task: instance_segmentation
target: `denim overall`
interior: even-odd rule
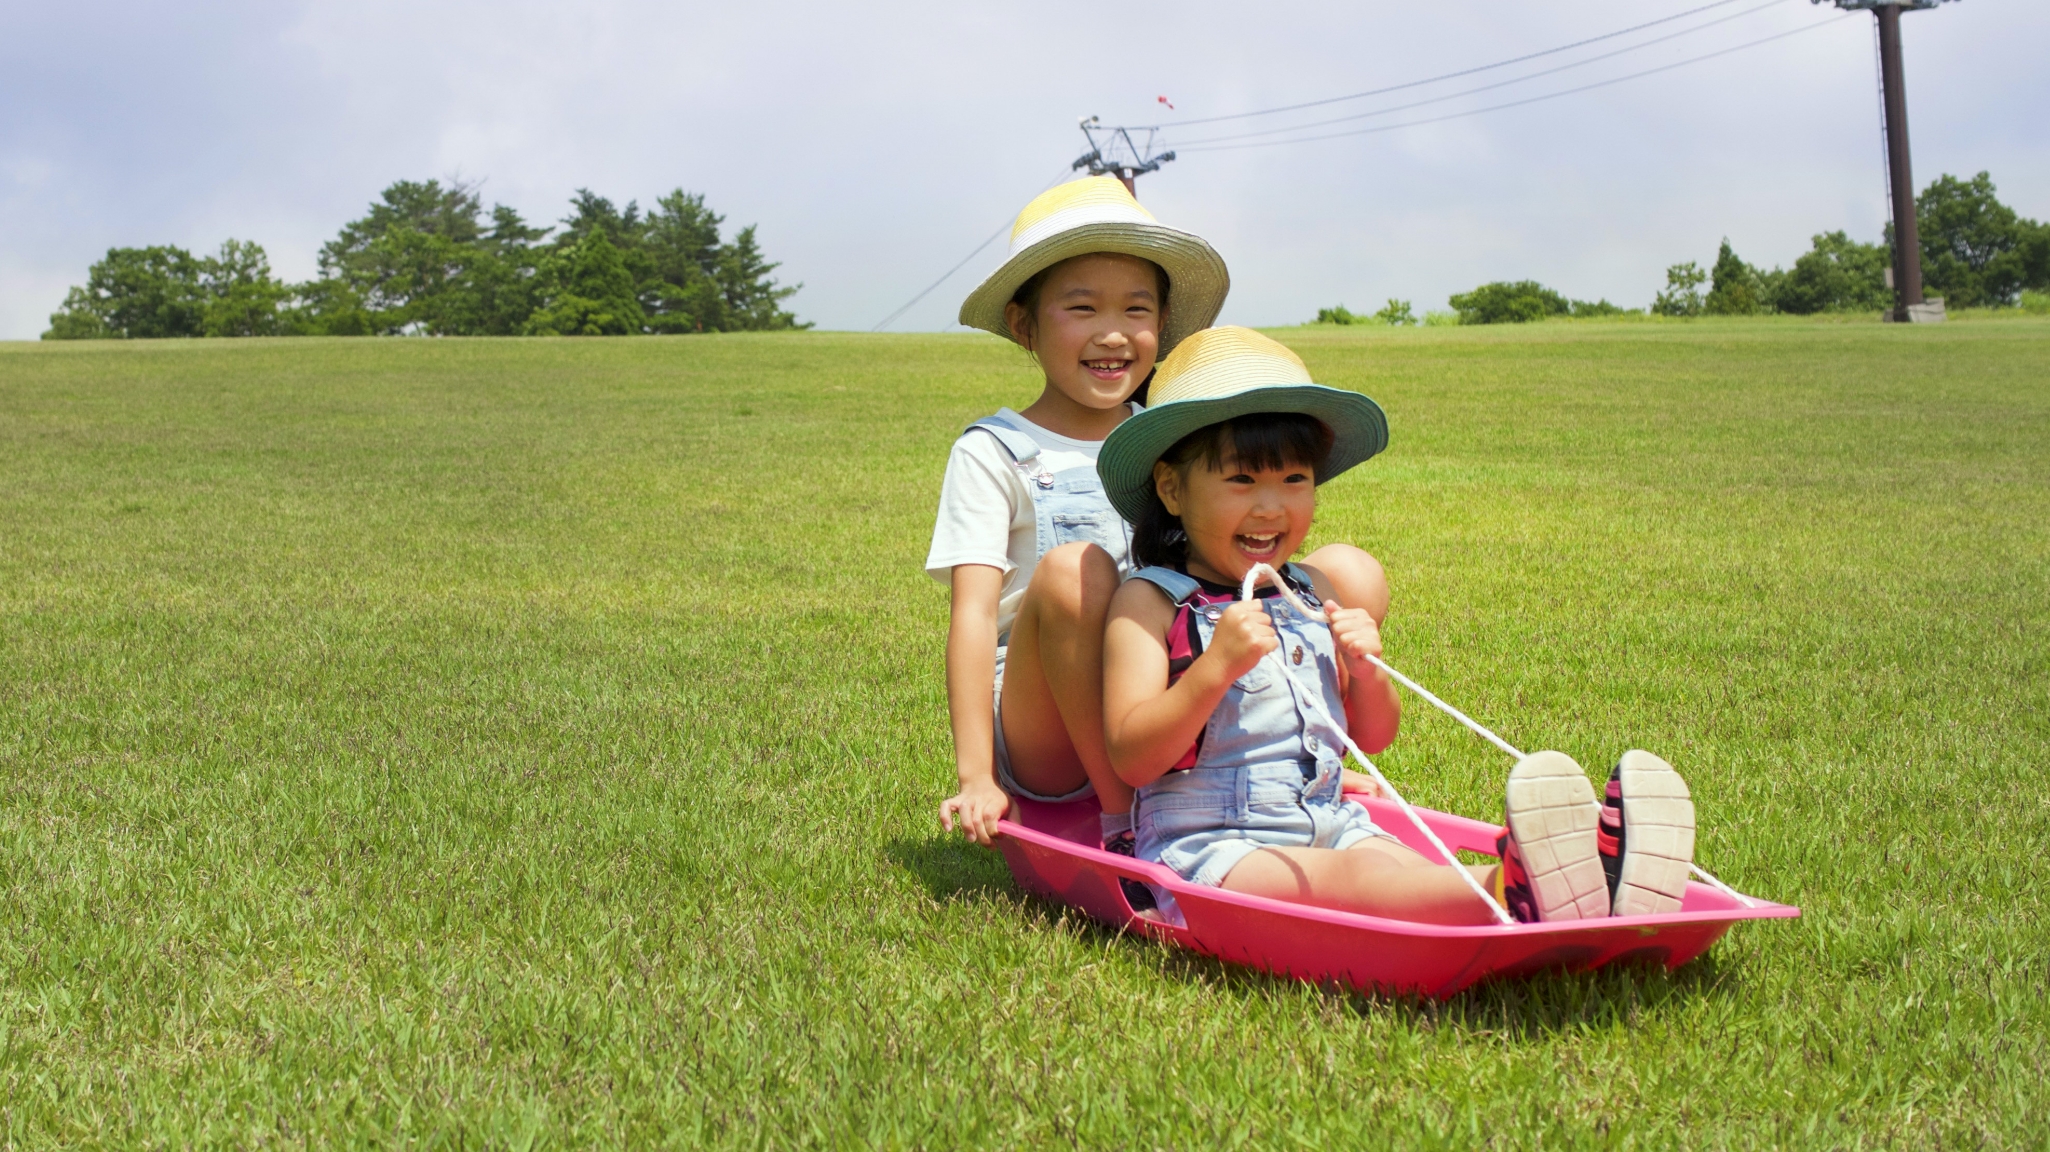
[[[1054,548],[1067,543],[1093,543],[1103,548],[1118,562],[1121,577],[1129,570],[1129,531],[1121,515],[1110,504],[1094,464],[1083,464],[1053,473],[1040,462],[1041,448],[1025,429],[1010,424],[997,415],[974,422],[964,434],[979,429],[991,434],[1011,457],[1032,497],[1037,535],[1036,554],[1042,557]],[[1002,636],[998,643],[1006,644],[1009,636]]]
[[[1265,847],[1349,848],[1384,833],[1358,803],[1341,799],[1341,777],[1345,743],[1307,704],[1306,692],[1319,691],[1326,716],[1344,717],[1335,644],[1329,626],[1305,619],[1277,595],[1262,600],[1280,640],[1280,648],[1232,684],[1207,722],[1193,767],[1172,771],[1138,791],[1135,824],[1138,858],[1164,864],[1190,882],[1217,886],[1242,859]],[[1157,585],[1179,607],[1202,590],[1197,579],[1164,567],[1147,567],[1133,576]],[[1207,652],[1225,605],[1192,606],[1198,631]],[[1321,607],[1303,570],[1290,563],[1283,572],[1308,604]],[[1287,671],[1274,666],[1277,655]]]
[[[1121,515],[1110,505],[1094,464],[1083,464],[1053,473],[1040,460],[1041,448],[1028,431],[994,415],[973,423],[963,435],[979,429],[992,435],[1010,456],[1032,498],[1037,536],[1035,553],[1041,557],[1056,547],[1070,543],[1093,543],[1103,548],[1116,560],[1121,575],[1129,571],[1129,531]],[[999,784],[1010,793],[1037,800],[1063,802],[1094,794],[1088,783],[1063,796],[1044,796],[1019,785],[1012,775],[1000,708],[1009,632],[998,637],[994,745],[994,765]]]

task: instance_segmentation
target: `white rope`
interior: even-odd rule
[[[1377,656],[1370,655],[1366,658],[1374,665],[1461,723],[1469,729],[1517,760],[1523,759],[1525,754],[1494,733],[1391,666]]]
[[[1754,908],[1758,906],[1754,900],[1735,890],[1690,860],[1690,871],[1724,894],[1735,899],[1748,908]]]
[[[1421,818],[1352,739],[1346,727],[1335,722],[1323,705],[1321,691],[1305,691],[1300,694],[1330,729],[1337,732],[1350,752],[1368,772],[1387,796],[1393,800],[1414,825],[1439,852],[1456,873],[1505,926],[1514,926],[1517,922],[1497,901],[1490,896],[1456,855]],[[1271,579],[1285,600],[1307,619],[1329,625],[1328,615],[1307,607],[1272,567],[1263,563],[1255,566],[1246,576],[1242,585],[1242,601],[1254,600],[1254,589],[1263,574]],[[1294,678],[1277,647],[1268,653],[1285,678]]]
[[[1525,754],[1485,727],[1376,656],[1368,655],[1367,660],[1513,758],[1521,761]],[[1262,574],[1270,577],[1284,599],[1308,619],[1329,625],[1328,615],[1310,608],[1288,587],[1271,566],[1259,564],[1249,572],[1242,587],[1242,599],[1248,599]],[[1690,872],[1749,909],[1757,907],[1757,902],[1732,888],[1698,865],[1690,861]],[[1352,742],[1348,736],[1345,741],[1354,754],[1413,820],[1417,819],[1408,806]],[[1426,835],[1444,852],[1444,846],[1425,828]]]

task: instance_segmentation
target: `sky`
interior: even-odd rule
[[[1175,123],[1338,97],[1494,63],[1696,9],[1710,0],[1438,1],[1431,3],[1065,3],[721,4],[499,0],[46,4],[0,0],[0,339],[30,339],[108,247],[171,244],[210,253],[229,237],[261,243],[281,277],[311,278],[319,246],[396,179],[459,178],[542,223],[559,220],[576,188],[646,205],[676,187],[699,193],[735,227],[753,223],[783,282],[804,284],[788,306],[823,329],[870,329],[968,255],[1085,149],[1077,119],[1165,127],[1159,138],[1178,158],[1139,180],[1139,197],[1161,221],[1205,235],[1227,259],[1234,280],[1222,323],[1291,324],[1340,302],[1360,312],[1401,297],[1423,312],[1486,280],[1535,278],[1574,297],[1643,307],[1676,261],[1712,262],[1724,237],[1752,264],[1789,265],[1824,230],[1877,241],[1887,213],[1872,17],[1797,0],[1735,0],[1637,33],[1440,83],[1293,113],[1178,127]],[[2003,200],[2029,217],[2050,219],[2049,6],[2040,0],[1959,0],[1902,21],[1916,182],[1990,170]],[[1199,140],[1437,100],[1317,132],[1435,118],[1658,68],[1789,31],[1786,38],[1555,100],[1376,133],[1273,147],[1205,150]],[[993,243],[893,324],[894,330],[948,330],[964,295],[1002,259]],[[1579,65],[1480,94],[1453,94],[1563,65]],[[1681,35],[1603,60],[1581,61],[1676,32]]]

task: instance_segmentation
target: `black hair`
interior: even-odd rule
[[[1064,260],[1042,269],[1026,280],[1014,293],[1010,302],[1020,305],[1035,325],[1042,291],[1052,271],[1068,261]],[[1164,316],[1167,308],[1170,292],[1170,279],[1165,269],[1153,261],[1133,256],[1152,267],[1156,275],[1158,294],[1157,311]],[[1123,253],[1085,253],[1084,255],[1130,255]]]
[[[1199,459],[1210,470],[1222,469],[1228,463],[1247,471],[1276,470],[1290,466],[1321,467],[1331,451],[1335,435],[1322,421],[1302,413],[1254,413],[1206,426],[1180,439],[1158,458],[1183,474]],[[1130,552],[1138,565],[1183,569],[1188,558],[1188,539],[1179,517],[1169,513],[1150,477],[1146,490],[1147,506],[1134,527]]]

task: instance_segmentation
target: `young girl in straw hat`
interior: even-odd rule
[[[1060,185],[1030,202],[1016,220],[1007,261],[962,304],[960,321],[1011,339],[1030,353],[1045,377],[1041,395],[1023,410],[1004,409],[971,425],[954,445],[946,469],[926,572],[952,589],[946,677],[959,787],[940,807],[941,822],[987,844],[1015,795],[1056,801],[1096,794],[1102,804],[1106,845],[1130,851],[1130,791],[1110,769],[1102,737],[1101,647],[1104,613],[1128,563],[1129,527],[1105,499],[1094,465],[1102,439],[1140,407],[1130,400],[1152,372],[1157,357],[1215,318],[1229,286],[1225,263],[1202,238],[1159,224],[1117,179],[1095,176]]]
[[[1197,883],[1322,906],[1433,923],[1478,924],[1497,919],[1496,903],[1524,922],[1678,910],[1691,861],[1694,811],[1678,774],[1649,752],[1627,752],[1609,781],[1609,802],[1600,808],[1581,768],[1560,752],[1536,752],[1517,763],[1508,780],[1500,864],[1459,871],[1410,850],[1376,825],[1363,806],[1342,797],[1347,738],[1370,754],[1395,738],[1400,716],[1394,686],[1374,664],[1388,602],[1385,579],[1355,596],[1316,562],[1288,563],[1310,530],[1318,486],[1377,453],[1386,443],[1386,418],[1367,396],[1317,385],[1292,351],[1247,329],[1219,328],[1193,334],[1160,365],[1148,408],[1111,431],[1097,461],[1108,499],[1135,525],[1132,553],[1141,567],[1112,600],[1103,657],[1107,751],[1119,779],[1137,789],[1137,854]],[[1257,600],[1240,602],[1241,582],[1262,563],[1277,571],[1299,603],[1329,620],[1307,616],[1271,587]]]
[[[1039,398],[1020,412],[1006,408],[970,427],[956,443],[948,463],[927,571],[953,590],[946,675],[959,788],[940,808],[941,821],[987,845],[1015,795],[1056,801],[1096,794],[1103,812],[1103,844],[1112,851],[1131,851],[1130,790],[1111,768],[1103,740],[1101,643],[1110,597],[1129,568],[1130,525],[1105,498],[1094,464],[1105,437],[1141,407],[1131,399],[1152,373],[1156,359],[1214,320],[1229,288],[1224,262],[1204,240],[1156,222],[1115,178],[1097,177],[1070,182],[1037,197],[1018,215],[1007,261],[963,302],[960,321],[1014,340],[1033,356],[1045,379]],[[1349,598],[1371,600],[1381,573],[1367,554],[1340,544],[1313,556]]]

